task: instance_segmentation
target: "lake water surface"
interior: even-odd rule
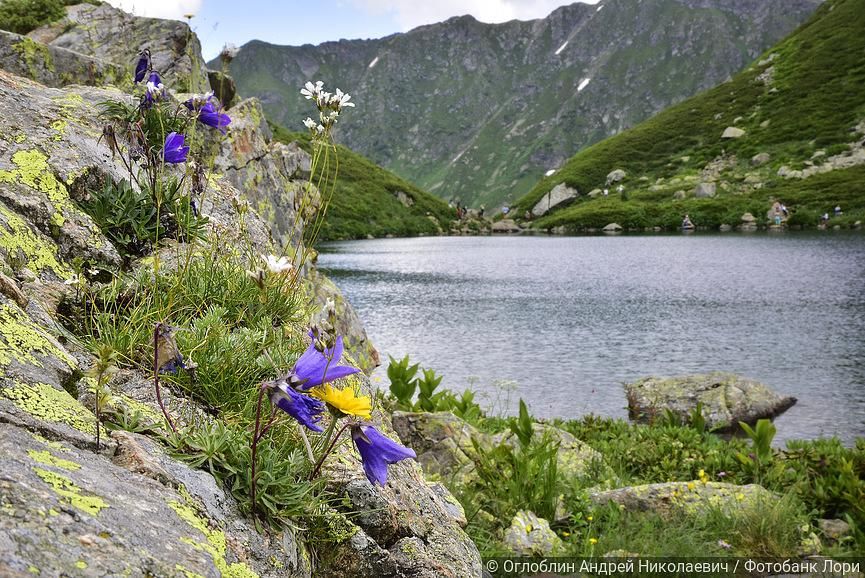
[[[521,396],[537,416],[575,418],[587,413],[627,417],[627,404],[622,384],[649,375],[665,376],[723,370],[758,379],[779,392],[796,396],[799,402],[776,421],[781,439],[837,435],[848,443],[865,432],[865,236],[853,233],[813,233],[587,237],[450,237],[341,242],[324,245],[318,262],[354,304],[383,360],[406,355],[445,376],[443,385],[458,392],[469,386],[483,394],[481,405],[510,414]],[[383,368],[376,372],[381,387],[388,386]]]

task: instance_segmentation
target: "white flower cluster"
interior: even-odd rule
[[[348,107],[354,107],[356,103],[350,102],[351,96],[337,88],[335,92],[331,93],[324,90],[324,84],[321,80],[314,83],[308,81],[300,92],[306,99],[314,102],[319,111],[319,123],[308,117],[303,123],[313,135],[321,136],[328,132],[336,122],[343,108]]]

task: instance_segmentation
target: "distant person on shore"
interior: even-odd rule
[[[682,223],[681,227],[684,229],[692,229],[695,227],[690,219],[688,214],[685,214]]]
[[[485,206],[483,203],[479,208],[479,215],[482,219],[484,216],[485,210]]]
[[[828,212],[827,212],[823,214],[821,218],[822,223],[824,226],[828,223],[829,219],[829,215]]]
[[[840,205],[839,205],[835,207],[834,212],[835,216],[838,217],[842,215],[842,211]]]
[[[608,196],[608,192],[609,192],[607,188],[604,188],[603,190],[603,194],[604,196]]]
[[[780,208],[782,213],[785,220],[788,218],[789,214],[788,210],[785,204],[781,203]]]
[[[510,210],[509,206],[505,205],[502,209],[502,214],[505,216],[507,216]]]

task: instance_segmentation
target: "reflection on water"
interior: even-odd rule
[[[777,421],[780,438],[838,435],[847,441],[865,433],[865,236],[857,234],[804,234],[581,237],[435,238],[380,240],[333,243],[323,247],[319,263],[355,305],[383,359],[407,355],[445,376],[444,385],[458,391],[469,385],[486,395],[487,406],[525,399],[537,416],[574,418],[586,413],[626,417],[626,401],[621,384],[648,375],[669,375],[724,370],[759,379],[778,391],[796,396],[800,402]],[[516,382],[516,390],[509,394],[494,383],[503,379]]]

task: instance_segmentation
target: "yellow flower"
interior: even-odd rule
[[[593,520],[593,516],[589,515],[588,517],[587,515],[587,521],[591,522]]]
[[[333,388],[329,383],[324,385],[316,387],[311,390],[312,395],[323,401],[333,408],[347,415],[354,415],[366,419],[371,419],[371,401],[369,396],[358,396],[352,387],[346,387],[342,389]]]
[[[709,480],[709,476],[707,475],[703,469],[699,469],[698,476],[702,484],[705,485],[707,484]]]
[[[688,482],[687,485],[687,487],[689,491],[693,491],[695,488],[695,484],[692,482]]]
[[[745,497],[746,496],[742,493],[738,493],[735,497],[737,501],[743,501]]]
[[[598,540],[594,537],[589,539],[590,544],[594,545],[597,544]]]

